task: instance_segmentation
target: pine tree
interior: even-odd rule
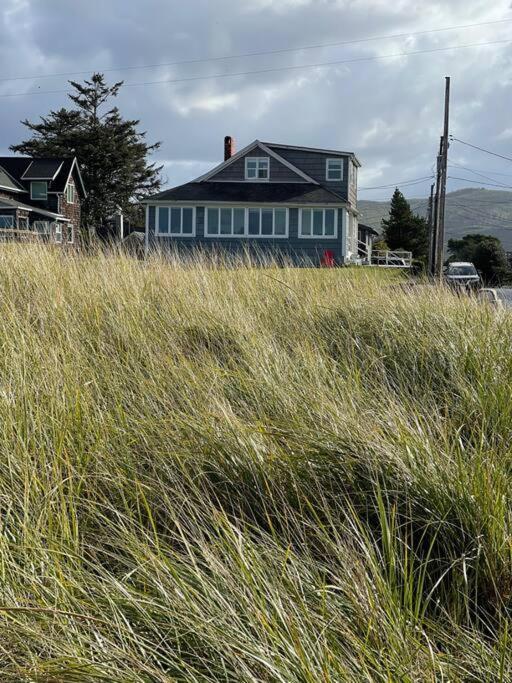
[[[107,237],[107,221],[120,207],[128,217],[136,215],[138,202],[145,197],[158,191],[160,187],[160,167],[148,162],[148,156],[159,147],[161,143],[149,144],[145,141],[145,133],[137,131],[140,120],[124,120],[117,107],[108,108],[108,101],[117,96],[124,82],[118,82],[110,86],[106,82],[103,74],[96,73],[82,84],[70,80],[73,91],[69,96],[76,107],[51,112],[36,123],[25,120],[21,122],[31,131],[32,137],[11,147],[12,151],[31,156],[76,156],[79,160],[84,182],[88,195],[82,206],[82,226],[95,229],[100,236]]]
[[[426,263],[428,251],[428,226],[425,219],[413,213],[409,204],[400,190],[396,187],[391,202],[389,218],[382,220],[383,234],[384,239],[391,250],[403,250],[412,252],[415,259]]]

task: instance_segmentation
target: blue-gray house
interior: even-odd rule
[[[235,154],[233,140],[228,136],[225,140],[225,160],[211,171],[191,182],[159,193],[146,200],[146,249],[186,249],[195,248],[234,251],[254,250],[258,253],[283,254],[295,261],[349,263],[358,258],[357,172],[360,164],[355,155],[349,152],[301,147],[255,141]]]

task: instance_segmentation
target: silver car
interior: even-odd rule
[[[467,262],[454,262],[449,263],[445,271],[445,278],[448,284],[457,287],[472,288],[477,287],[480,283],[480,276],[473,263]]]

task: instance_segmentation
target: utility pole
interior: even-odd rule
[[[428,260],[427,271],[430,276],[433,272],[434,248],[434,212],[433,214],[434,206],[434,194],[435,184],[432,184],[430,194],[428,206],[428,214],[427,218],[428,222],[428,233],[429,237],[428,252]]]
[[[435,195],[433,209],[433,215],[432,262],[431,275],[435,277],[437,270],[437,248],[439,228],[439,212],[441,185],[442,163],[443,138],[441,135],[439,149],[436,161],[436,172]]]
[[[448,156],[448,149],[450,101],[450,77],[446,77],[445,96],[444,127],[442,142],[440,153],[440,169],[439,198],[437,210],[436,250],[435,271],[435,275],[440,279],[442,278],[443,268],[444,243],[445,233],[445,213],[446,191]]]

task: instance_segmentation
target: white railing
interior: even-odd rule
[[[411,268],[412,264],[412,252],[405,251],[375,250],[371,252],[371,257],[370,262],[372,266],[376,266],[392,268]]]

